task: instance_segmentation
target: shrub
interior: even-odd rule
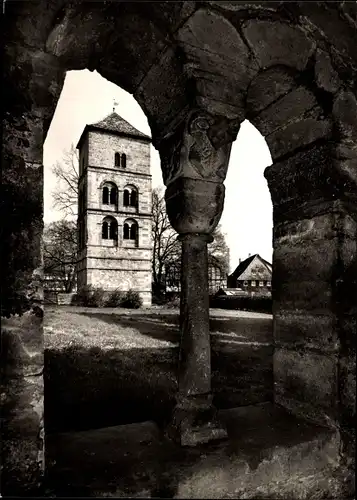
[[[102,289],[104,288],[94,288],[93,291],[91,298],[91,302],[90,306],[93,307],[104,307],[106,302],[106,292]]]
[[[95,288],[90,285],[86,285],[79,291],[77,295],[77,299],[79,304],[85,307],[103,307],[105,304],[105,291],[101,288]]]
[[[215,308],[243,310],[262,312],[272,314],[272,298],[267,296],[245,296],[235,297],[219,296],[217,297],[212,297],[210,300],[210,307]]]
[[[169,308],[179,308],[180,306],[180,296],[176,294],[168,298],[165,305]]]
[[[125,293],[119,290],[115,290],[111,292],[110,293],[105,305],[107,307],[118,307],[122,306],[123,301],[125,297]]]
[[[138,292],[133,290],[128,290],[124,295],[123,300],[121,303],[121,307],[130,308],[136,309],[141,307],[142,305],[142,299]]]
[[[91,294],[91,286],[87,285],[86,285],[79,290],[78,289],[77,296],[77,304],[83,306],[88,306],[89,298]]]

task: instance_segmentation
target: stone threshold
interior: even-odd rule
[[[255,405],[220,411],[218,416],[227,427],[228,439],[208,444],[184,448],[169,440],[154,422],[144,422],[92,430],[48,435],[46,439],[46,496],[61,497],[69,496],[154,498],[242,498],[301,499],[343,498],[343,474],[339,465],[339,440],[338,433],[293,417],[281,408],[269,403]]]

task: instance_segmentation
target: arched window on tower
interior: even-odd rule
[[[110,204],[115,205],[117,202],[117,191],[116,187],[112,186],[110,190]]]
[[[132,219],[128,219],[124,222],[123,231],[123,238],[124,242],[125,242],[131,246],[138,246],[139,234],[138,229],[138,225],[136,221]]]
[[[128,223],[125,223],[124,225],[123,234],[123,238],[126,239],[130,239],[130,227]]]
[[[108,223],[105,219],[102,224],[102,239],[108,239]]]
[[[114,163],[115,167],[122,168],[126,168],[126,163],[127,157],[126,159],[126,154],[124,153],[115,152],[114,157]]]
[[[112,240],[117,241],[118,237],[118,225],[116,219],[113,217],[105,217],[102,223],[102,239],[105,240]]]
[[[135,240],[136,242],[137,236],[137,224],[135,223],[133,223],[130,228],[130,238],[131,240]]]
[[[123,201],[123,205],[126,207],[130,205],[130,194],[128,189],[126,189],[124,190]]]
[[[115,220],[112,220],[109,224],[109,239],[113,240],[117,240],[117,224]]]
[[[102,203],[104,204],[108,204],[109,202],[109,188],[108,186],[104,186],[102,192]]]
[[[131,206],[136,207],[137,207],[137,193],[136,189],[132,189],[131,193],[130,204]]]
[[[135,186],[128,186],[124,188],[123,205],[126,207],[133,207],[137,208],[138,206],[138,192]]]
[[[102,187],[102,204],[109,205],[116,205],[117,203],[117,194],[118,192],[117,187],[114,183],[110,182],[106,182]]]

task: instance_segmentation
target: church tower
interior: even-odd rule
[[[152,257],[151,217],[152,205],[152,188],[150,168],[150,148],[151,138],[137,130],[114,112],[100,122],[86,126],[78,142],[79,158],[78,230],[79,234],[79,262],[77,270],[78,290],[87,285],[101,287],[107,291],[117,290],[125,291],[131,289],[139,292],[146,306],[151,305]]]

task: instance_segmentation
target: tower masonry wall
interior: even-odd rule
[[[114,157],[115,152],[121,153],[125,153],[126,157],[126,170],[130,171],[134,171],[138,174],[150,174],[150,143],[138,138],[124,137],[112,134],[110,132],[88,131],[88,166],[100,167],[115,168]]]
[[[125,171],[117,169],[105,169],[104,167],[99,170],[95,167],[89,166],[88,171],[88,184],[87,188],[88,206],[89,208],[108,211],[125,211],[129,213],[133,213],[142,212],[147,214],[151,214],[151,204],[152,206],[151,195],[152,191],[151,184],[151,176],[147,175],[141,175],[134,172]],[[118,203],[115,205],[103,205],[102,200],[102,187],[105,182],[113,183],[118,188]],[[138,209],[130,207],[124,207],[124,189],[130,187],[135,187],[138,194]],[[127,166],[126,170],[130,169]]]
[[[107,291],[118,290],[125,291],[132,289],[139,292],[145,306],[151,306],[152,256],[151,215],[152,207],[152,190],[150,170],[150,143],[136,138],[125,137],[102,131],[89,131],[81,146],[80,157],[83,167],[81,184],[86,191],[85,196],[86,203],[80,216],[85,222],[84,247],[79,251],[78,276],[78,290],[87,285],[100,287]],[[102,239],[102,227],[103,219],[108,216],[115,218],[118,225],[118,240]],[[117,203],[114,205],[102,203],[102,191],[104,183],[113,183],[118,191]],[[134,219],[138,225],[138,241],[124,240],[123,235],[124,222],[128,219]],[[138,207],[124,206],[124,188],[135,188],[138,194]],[[115,153],[127,155],[125,168],[115,165]]]
[[[96,246],[100,248],[96,250],[101,255],[108,255],[113,256],[114,246],[118,252],[127,252],[128,246],[124,246],[130,244],[123,239],[123,228],[124,224],[127,219],[134,219],[138,225],[138,247],[132,250],[137,251],[141,248],[147,248],[151,250],[152,246],[151,225],[151,217],[148,215],[142,216],[136,213],[124,212],[126,213],[110,213],[103,211],[90,211],[87,213],[86,236],[86,243],[89,247]],[[102,225],[103,219],[108,216],[114,217],[118,224],[118,242],[104,241],[102,239]],[[116,251],[115,255],[121,256]]]

